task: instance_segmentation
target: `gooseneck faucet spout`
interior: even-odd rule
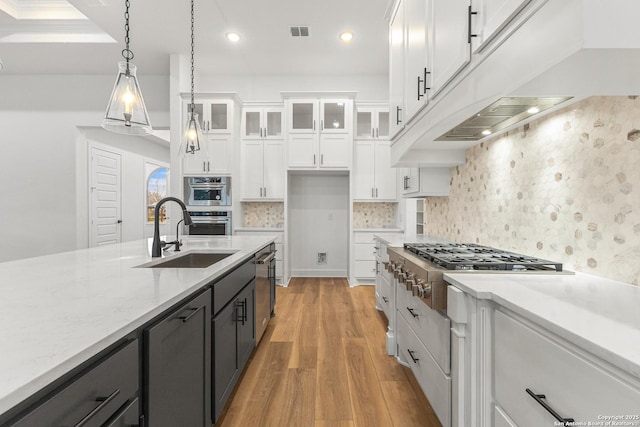
[[[160,209],[163,204],[168,201],[173,201],[177,203],[181,206],[183,213],[184,224],[188,226],[193,224],[193,223],[185,205],[180,199],[173,197],[167,197],[158,201],[155,207],[154,214],[154,234],[152,248],[152,257],[161,257],[162,251],[162,243],[160,239],[159,223]]]

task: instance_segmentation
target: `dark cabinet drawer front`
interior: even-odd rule
[[[84,427],[101,426],[132,398],[137,396],[139,388],[138,377],[138,340],[133,340],[124,347],[102,361],[97,365],[57,393],[17,422],[15,427],[52,426],[73,426],[85,419]]]
[[[243,289],[245,285],[251,281],[255,276],[255,266],[254,259],[251,258],[228,275],[213,284],[213,313],[217,313],[219,311],[239,292]]]

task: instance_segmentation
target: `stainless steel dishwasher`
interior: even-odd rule
[[[275,302],[275,258],[276,254],[275,245],[273,243],[258,252],[255,256],[256,272],[255,296],[256,302],[256,316],[255,320],[256,324],[256,344],[259,342],[272,315],[273,309]]]

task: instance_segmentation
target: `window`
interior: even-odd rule
[[[165,167],[159,167],[152,171],[147,181],[147,222],[154,222],[155,208],[157,202],[168,195],[168,175],[169,169]],[[166,205],[163,205],[160,210],[160,215],[159,219],[162,224],[166,221]]]

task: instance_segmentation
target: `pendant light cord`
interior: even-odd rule
[[[192,112],[195,107],[194,100],[194,49],[195,45],[194,30],[194,0],[191,0],[191,108]]]
[[[125,0],[125,47],[122,52],[122,56],[125,58],[127,65],[127,75],[129,71],[129,61],[134,58],[134,54],[129,48],[130,39],[129,34],[130,27],[129,22],[129,16],[130,0]]]

